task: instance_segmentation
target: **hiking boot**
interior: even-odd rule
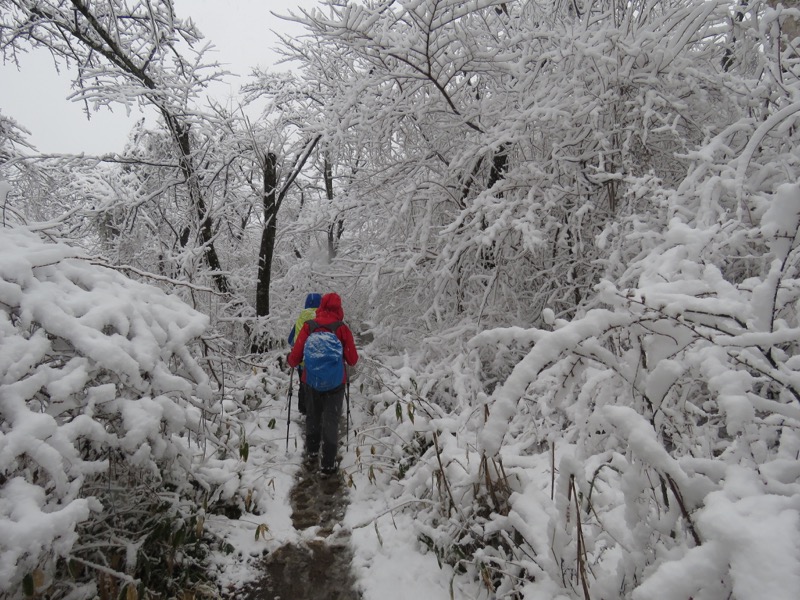
[[[330,477],[337,474],[338,473],[338,469],[334,466],[330,467],[323,467],[321,468],[321,472],[324,477]]]

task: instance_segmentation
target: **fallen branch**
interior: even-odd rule
[[[399,509],[411,504],[419,504],[436,505],[437,503],[431,500],[423,499],[411,499],[392,507],[356,525],[351,526],[349,529],[350,531],[366,527],[372,524],[381,517],[394,512]]]

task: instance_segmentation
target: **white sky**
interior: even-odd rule
[[[96,154],[122,150],[130,128],[142,115],[136,111],[127,116],[122,106],[92,114],[91,120],[87,120],[82,104],[65,100],[71,92],[71,78],[67,72],[57,73],[52,59],[46,51],[40,50],[23,56],[19,71],[12,65],[0,65],[0,110],[30,131],[30,139],[41,153],[79,153]],[[309,8],[318,4],[315,0],[195,0],[175,0],[177,14],[183,18],[191,17],[207,40],[215,44],[216,50],[206,56],[223,64],[226,69],[243,77],[228,77],[228,87],[221,85],[215,93],[220,96],[230,96],[244,80],[252,66],[271,66],[279,57],[271,50],[278,44],[273,29],[283,32],[302,31],[299,27],[272,16],[272,12],[283,14],[300,6]]]

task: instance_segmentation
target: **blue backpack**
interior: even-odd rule
[[[315,390],[322,392],[329,391],[343,384],[345,372],[343,354],[343,347],[335,332],[343,323],[339,321],[322,326],[312,319],[307,322],[309,329],[309,334],[304,347],[304,361],[306,376],[306,383]]]

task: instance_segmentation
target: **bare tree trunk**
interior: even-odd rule
[[[328,262],[332,261],[336,257],[338,250],[338,242],[342,235],[344,230],[344,222],[342,218],[337,218],[328,226]],[[324,180],[327,198],[329,202],[333,202],[334,197],[332,167],[327,155],[324,160]]]
[[[264,222],[259,253],[256,298],[256,317],[263,317],[268,316],[270,312],[270,305],[269,290],[271,278],[271,271],[277,228],[277,216],[279,205],[277,194],[277,157],[273,152],[268,152],[263,163],[263,206]],[[262,339],[254,340],[251,351],[257,353],[264,352],[267,347],[262,335]]]
[[[264,158],[263,167],[263,189],[262,193],[264,217],[264,222],[259,253],[256,298],[256,317],[267,317],[270,313],[270,299],[269,295],[271,279],[271,271],[277,231],[277,216],[283,201],[319,140],[319,135],[308,142],[302,152],[296,157],[282,186],[279,188],[277,165],[277,154],[268,151]],[[260,333],[251,336],[251,353],[263,353],[269,346],[269,342]]]
[[[173,116],[169,114],[166,110],[162,110],[162,115],[168,123],[171,132],[180,150],[179,162],[182,174],[186,180],[190,201],[195,210],[198,221],[198,228],[205,258],[208,265],[212,272],[212,277],[219,291],[226,294],[230,293],[231,289],[227,278],[222,272],[222,268],[213,241],[214,236],[213,227],[213,221],[208,212],[196,170],[192,160],[192,148],[189,130]]]

